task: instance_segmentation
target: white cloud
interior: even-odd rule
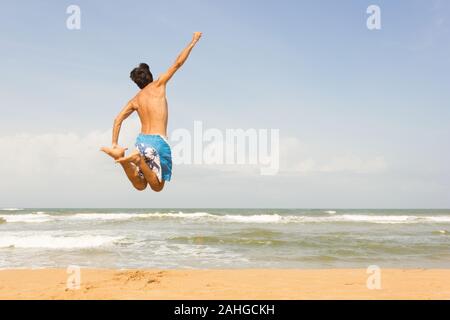
[[[102,172],[112,160],[98,150],[101,146],[110,144],[111,136],[111,130],[94,131],[85,135],[73,133],[52,133],[35,135],[26,133],[9,136],[0,137],[0,149],[3,153],[0,169],[2,177],[12,176],[16,177],[26,177],[30,179],[37,177],[63,176],[67,178],[78,175],[84,175]],[[387,164],[383,156],[375,155],[364,159],[359,156],[349,153],[338,155],[327,155],[323,150],[318,154],[313,154],[309,147],[294,137],[281,138],[280,147],[281,171],[304,173],[320,172],[327,173],[342,172],[360,174],[375,173],[382,172],[387,168]],[[212,170],[240,173],[258,174],[257,165],[200,165]],[[134,138],[138,130],[137,123],[133,123],[122,130],[121,144],[132,148]],[[183,165],[187,168],[191,165]],[[199,165],[194,165],[198,169]]]
[[[294,189],[288,186],[303,181],[295,176],[313,173],[321,173],[320,181],[323,185],[323,175],[339,172],[350,175],[380,173],[388,166],[382,156],[364,157],[345,154],[328,156],[326,150],[320,146],[314,146],[316,150],[294,137],[280,138],[280,173],[293,173],[288,176],[284,174],[265,177],[260,175],[259,167],[254,165],[174,165],[174,182],[169,184],[164,193],[154,194],[150,192],[139,193],[132,188],[120,167],[99,150],[101,146],[109,145],[111,141],[111,129],[83,134],[73,133],[19,134],[0,137],[0,149],[2,153],[0,164],[0,206],[33,206],[37,207],[58,206],[115,206],[119,207],[140,206],[152,207],[175,206],[237,206],[241,205],[256,206],[264,199],[269,206],[277,201],[279,206],[287,205],[288,201],[295,202],[298,196],[291,197]],[[132,148],[136,136],[139,131],[139,122],[130,122],[123,127],[120,141],[123,146]],[[273,192],[266,188],[267,183],[284,186],[282,194],[275,197]],[[206,193],[210,195],[206,201],[202,195]],[[328,179],[336,179],[330,174]]]
[[[380,173],[386,170],[388,165],[384,157],[380,155],[369,155],[364,158],[361,156],[347,150],[343,151],[342,154],[328,154],[326,148],[322,148],[314,152],[311,147],[294,137],[283,139],[281,145],[282,170],[289,172],[295,172],[303,174],[312,173],[339,173],[362,174],[371,174]]]
[[[296,171],[303,172],[322,172],[326,173],[339,172],[346,172],[360,174],[378,173],[382,172],[387,168],[387,164],[383,156],[377,156],[372,159],[361,159],[360,157],[352,155],[345,155],[343,156],[337,156],[333,157],[328,161],[321,164],[311,159],[307,159],[299,163],[296,168]]]

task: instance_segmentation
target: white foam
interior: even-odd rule
[[[79,213],[68,215],[59,215],[55,214],[51,215],[40,212],[29,214],[8,214],[0,215],[0,217],[9,223],[13,222],[38,223],[53,221],[77,220],[82,221],[121,221],[133,219],[190,219],[198,221],[204,221],[238,223],[323,223],[344,222],[367,223],[392,224],[431,223],[450,223],[450,216],[446,215],[437,216],[421,215],[379,215],[357,214],[334,214],[335,211],[326,211],[331,214],[326,216],[320,215],[316,216],[312,215],[285,215],[273,214],[247,215],[231,214],[221,215],[204,212],[185,213],[181,211],[177,213],[173,212],[165,213],[153,212],[155,213]]]
[[[222,215],[212,214],[205,212],[184,213],[180,211],[181,212],[175,213],[83,213],[76,214],[68,217],[68,219],[91,220],[116,220],[139,219],[162,219],[166,218],[175,219],[189,219],[203,221],[220,221],[234,223],[310,223],[333,222],[350,222],[390,224],[401,223],[422,223],[426,222],[443,223],[450,223],[450,216],[432,216],[400,215],[375,215],[347,214],[335,215],[335,211],[327,211],[334,214],[327,216],[312,216],[290,215],[286,216],[277,214],[245,215],[236,215],[232,214]]]
[[[25,209],[19,208],[4,208],[0,209],[0,211],[22,211]]]
[[[5,221],[9,223],[13,222],[13,223],[17,222],[32,223],[39,223],[46,222],[54,220],[55,219],[51,216],[47,214],[41,213],[36,213],[32,214],[12,214],[0,215],[0,218],[4,219]]]
[[[450,216],[427,216],[405,215],[368,215],[346,214],[343,215],[335,215],[327,217],[298,216],[290,216],[284,217],[286,221],[293,222],[353,222],[368,223],[391,224],[400,224],[423,223],[428,223],[432,222],[439,223],[450,223]]]
[[[330,218],[331,221],[335,220],[336,221],[362,222],[381,223],[405,223],[412,222],[416,221],[417,217],[416,216],[400,215],[399,216],[383,215],[375,216],[377,215],[365,215],[345,214],[343,215],[335,216]]]
[[[217,217],[217,215],[215,215],[205,212],[185,213],[181,212],[175,213],[160,213],[148,214],[149,216],[160,217],[182,218],[192,218],[194,219],[206,217],[211,218]]]
[[[448,216],[429,216],[431,217],[427,217],[430,221],[435,222],[450,222],[450,217]]]
[[[9,236],[2,236],[0,239],[0,248],[12,247],[17,248],[34,248],[57,249],[76,249],[97,247],[110,244],[121,239],[120,237],[106,236],[83,235],[81,236],[64,236],[42,235],[30,235],[26,236],[20,235],[11,235]]]
[[[333,210],[328,210],[323,212],[330,214],[334,214],[337,212]]]
[[[283,218],[283,217],[277,214],[272,214],[270,215],[232,215],[218,216],[217,215],[218,219],[223,220],[236,222],[247,223],[275,223],[282,222]]]
[[[326,216],[296,216],[292,215],[286,216],[275,214],[270,215],[227,215],[221,216],[219,215],[213,216],[216,220],[232,222],[247,223],[325,223],[348,222],[363,223],[396,224],[425,223],[450,223],[450,216],[426,216],[404,215],[365,215],[349,214]]]
[[[81,213],[68,216],[67,219],[76,220],[117,220],[140,219],[161,219],[165,218],[176,219],[211,220],[215,220],[246,223],[269,223],[280,222],[283,217],[277,214],[255,215],[217,215],[204,212],[185,213],[181,212],[175,213],[172,212],[168,213],[93,213]]]
[[[187,213],[180,212],[178,213],[161,213],[155,212],[157,213],[81,213],[68,216],[68,219],[79,220],[124,220],[133,219],[156,218],[184,218],[188,219],[190,218],[195,219],[205,217],[213,217],[215,216],[205,212]]]
[[[139,217],[140,215],[139,214],[127,213],[113,213],[109,214],[105,213],[78,213],[80,214],[76,214],[69,216],[67,216],[67,219],[72,220],[125,220]]]

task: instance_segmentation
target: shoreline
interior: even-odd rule
[[[380,269],[381,289],[368,289],[367,280],[373,273],[368,274],[366,269],[206,269],[148,269],[125,270],[80,268],[80,289],[75,287],[67,288],[68,278],[75,280],[71,285],[76,285],[76,276],[65,269],[0,269],[0,299],[149,299],[153,300],[164,299],[169,300],[178,299],[182,300],[201,299],[209,300],[220,299],[234,299],[238,300],[253,299],[284,299],[288,300],[313,299],[440,299],[450,300],[450,269]]]

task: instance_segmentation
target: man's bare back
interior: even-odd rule
[[[138,93],[132,100],[132,102],[135,107],[141,122],[141,133],[146,134],[158,134],[163,136],[167,136],[168,107],[166,95],[165,85],[159,85],[157,83],[151,83]]]
[[[112,147],[105,147],[101,149],[121,164],[127,176],[137,190],[144,190],[148,184],[155,191],[162,191],[165,181],[170,180],[172,167],[171,151],[166,139],[167,135],[168,109],[166,94],[166,84],[187,59],[191,51],[202,35],[200,32],[195,32],[192,40],[177,58],[173,65],[154,82],[148,64],[142,63],[130,73],[130,78],[142,89],[126,105],[114,120],[112,139]],[[137,150],[125,157],[126,148],[119,147],[118,140],[122,122],[135,111],[138,113],[141,123],[141,132],[136,141]]]

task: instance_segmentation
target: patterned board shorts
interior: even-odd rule
[[[146,163],[149,167],[157,176],[160,182],[165,181],[170,181],[172,172],[172,161],[171,150],[169,145],[167,141],[163,136],[159,135],[153,135],[139,134],[139,136],[137,137],[135,145],[140,154],[144,157]],[[139,174],[143,177],[143,173],[140,170]]]

